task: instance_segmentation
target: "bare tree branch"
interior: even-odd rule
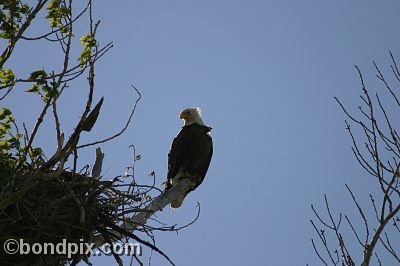
[[[370,209],[363,208],[353,192],[347,184],[346,187],[361,218],[364,229],[364,237],[356,230],[359,226],[346,215],[345,216],[347,223],[355,237],[355,241],[362,247],[362,257],[361,266],[367,266],[371,264],[371,259],[376,259],[378,265],[382,265],[381,257],[376,252],[379,243],[391,256],[394,261],[399,262],[399,256],[390,239],[391,234],[387,233],[387,226],[392,220],[395,229],[399,231],[396,218],[400,211],[400,139],[396,129],[397,124],[390,119],[389,108],[385,108],[382,95],[375,93],[375,97],[371,97],[359,67],[355,65],[361,84],[361,95],[362,105],[358,107],[360,114],[360,119],[348,111],[336,96],[335,100],[351,123],[345,121],[347,130],[351,138],[353,154],[360,166],[371,176],[377,180],[378,195],[369,194],[369,198],[372,204]],[[320,229],[312,222],[313,226],[320,238],[322,247],[327,253],[332,262],[332,250],[328,248],[327,238],[325,235],[329,232],[335,236],[341,253],[342,265],[356,265],[351,255],[358,251],[348,249],[343,239],[342,231],[340,227],[341,213],[338,222],[334,219],[325,194],[325,208],[327,212],[327,218],[322,217],[315,208],[311,205],[314,214],[324,229]],[[380,67],[373,61],[374,67],[377,73],[376,77],[385,88],[386,96],[393,99],[400,107],[398,92],[389,81]],[[400,73],[395,59],[391,51],[390,53],[392,63],[390,67],[396,81],[400,82]],[[312,241],[314,251],[323,264],[325,261],[318,249],[316,243]],[[369,212],[376,217],[376,222],[371,222],[368,218]],[[359,131],[353,131],[350,124],[354,124]],[[359,140],[360,136],[364,138],[364,142]]]

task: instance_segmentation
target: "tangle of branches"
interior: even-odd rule
[[[197,220],[200,210],[194,220],[186,226],[166,225],[160,222],[160,226],[152,226],[147,222],[154,213],[163,209],[182,190],[188,190],[192,185],[188,179],[166,193],[157,188],[155,172],[151,174],[151,184],[140,184],[135,176],[135,166],[140,157],[133,146],[133,160],[123,176],[119,176],[106,180],[102,178],[101,169],[104,155],[100,148],[96,148],[96,157],[91,170],[88,166],[78,171],[78,150],[112,141],[124,133],[130,124],[141,97],[139,90],[132,86],[137,96],[133,102],[132,108],[122,129],[108,137],[89,143],[81,144],[79,140],[82,132],[90,132],[101,114],[103,98],[95,102],[95,67],[98,62],[114,45],[110,42],[101,47],[95,36],[101,21],[95,21],[91,0],[87,0],[85,6],[80,10],[75,10],[73,0],[39,0],[34,4],[17,1],[0,1],[0,37],[8,42],[0,54],[0,101],[5,99],[19,87],[26,87],[26,93],[36,94],[42,103],[42,108],[31,130],[23,122],[21,131],[9,108],[1,108],[0,114],[0,246],[8,239],[23,239],[28,243],[61,243],[64,238],[71,243],[79,243],[83,240],[100,248],[104,243],[127,242],[133,240],[160,254],[173,266],[172,260],[155,244],[154,231],[179,231]],[[18,42],[43,42],[58,46],[61,52],[61,70],[57,71],[43,68],[32,72],[28,77],[17,77],[12,69],[6,67],[8,60],[12,57]],[[65,91],[69,89],[71,81],[84,77],[87,81],[86,100],[80,116],[68,138],[62,130],[62,124],[57,106]],[[3,254],[4,249],[0,253],[0,265],[75,265],[83,259],[88,262],[89,257],[84,254],[77,254],[69,259],[66,254],[16,255]],[[45,119],[50,119],[54,121],[56,148],[53,154],[46,156],[36,141]],[[83,19],[87,19],[88,32],[80,38],[80,52],[78,58],[72,58],[72,50],[77,49],[75,45],[74,26]],[[49,30],[37,36],[27,36],[26,33],[40,15],[49,22]],[[112,253],[118,264],[122,266],[122,260],[118,254]],[[138,256],[133,255],[132,259],[143,265]],[[146,240],[138,235],[147,236]]]
[[[367,87],[360,69],[356,65],[356,69],[360,79],[362,92],[360,96],[362,104],[358,109],[359,115],[353,115],[337,97],[335,99],[347,117],[346,128],[352,141],[352,148],[353,154],[357,161],[369,176],[375,179],[378,193],[369,193],[370,206],[363,206],[350,187],[346,185],[351,201],[362,222],[358,224],[347,215],[341,213],[335,218],[326,194],[324,200],[327,218],[311,204],[315,218],[310,220],[313,227],[318,237],[311,240],[314,251],[323,265],[344,265],[348,266],[359,265],[366,266],[371,265],[382,265],[383,261],[387,261],[400,263],[400,253],[399,246],[394,245],[393,240],[398,241],[400,234],[399,226],[400,198],[400,140],[398,122],[400,104],[398,92],[400,87],[400,72],[396,60],[390,51],[391,64],[389,77],[374,61],[373,63],[376,73],[376,77],[384,89],[374,93]],[[343,230],[345,225],[354,236],[344,235]],[[363,258],[358,263],[356,258]],[[385,104],[383,99],[392,105]],[[336,241],[332,241],[332,235]],[[358,245],[359,249],[353,248]]]

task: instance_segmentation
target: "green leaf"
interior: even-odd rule
[[[39,93],[39,86],[36,84],[34,84],[30,89],[26,90],[26,92],[30,92]]]
[[[51,10],[59,7],[59,6],[61,2],[60,0],[54,0],[50,2],[47,7],[47,10]]]
[[[8,128],[7,127],[5,124],[1,124],[0,127],[0,134],[3,135],[6,133]]]
[[[47,78],[47,73],[42,69],[43,70],[38,70],[31,73],[30,75],[30,79],[37,80],[45,80],[43,79]]]
[[[81,37],[80,40],[82,46],[89,47],[94,47],[96,44],[96,40],[92,34],[88,33],[87,34]]]
[[[41,148],[33,148],[30,152],[30,156],[34,159],[43,154],[43,152]]]
[[[44,85],[43,87],[42,85],[42,90],[44,93],[46,97],[54,97],[55,95],[55,90],[54,92],[53,88],[49,87],[48,85]]]
[[[8,116],[12,114],[12,112],[7,108],[4,108],[0,109],[0,120],[2,120]]]
[[[8,124],[12,122],[15,122],[15,120],[12,116],[8,115],[5,120],[5,121],[3,122]]]
[[[28,4],[23,4],[19,9],[20,12],[27,15],[28,14],[30,13],[30,8]]]
[[[0,142],[0,150],[9,150],[10,148],[10,146],[8,140],[3,140],[1,141]]]
[[[81,53],[78,59],[79,62],[81,67],[83,67],[89,60],[92,54],[92,52],[90,48],[85,48]]]
[[[56,0],[52,0],[47,7],[47,10],[48,14],[45,18],[49,19],[49,23],[52,28],[57,27],[61,29],[66,26],[62,24],[64,18],[70,15],[70,10],[67,6],[66,8],[64,1]]]
[[[0,69],[0,82],[2,85],[6,85],[11,83],[15,80],[15,76],[13,71],[9,69]]]
[[[19,139],[15,138],[16,137],[12,137],[8,139],[8,141],[11,145],[12,148],[17,148],[17,150],[20,146],[20,142]]]

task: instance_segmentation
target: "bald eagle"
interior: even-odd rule
[[[198,108],[187,108],[180,113],[180,119],[184,120],[184,125],[179,133],[173,140],[170,151],[168,155],[168,170],[167,179],[165,187],[165,192],[171,188],[181,180],[185,178],[191,179],[194,183],[192,187],[186,192],[182,192],[176,199],[172,200],[171,205],[172,208],[179,208],[187,194],[197,188],[203,181],[209,167],[213,152],[213,146],[212,139],[210,135],[211,127],[206,126],[201,119],[201,110]]]

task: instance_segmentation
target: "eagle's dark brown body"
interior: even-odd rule
[[[172,143],[170,151],[168,155],[168,172],[167,177],[166,190],[170,189],[178,181],[183,178],[188,178],[195,180],[196,184],[180,199],[171,203],[171,207],[176,208],[180,207],[185,196],[190,192],[196,189],[203,181],[209,167],[213,152],[213,146],[212,139],[209,133],[212,128],[194,123],[192,124],[183,126],[181,130],[175,138]]]

